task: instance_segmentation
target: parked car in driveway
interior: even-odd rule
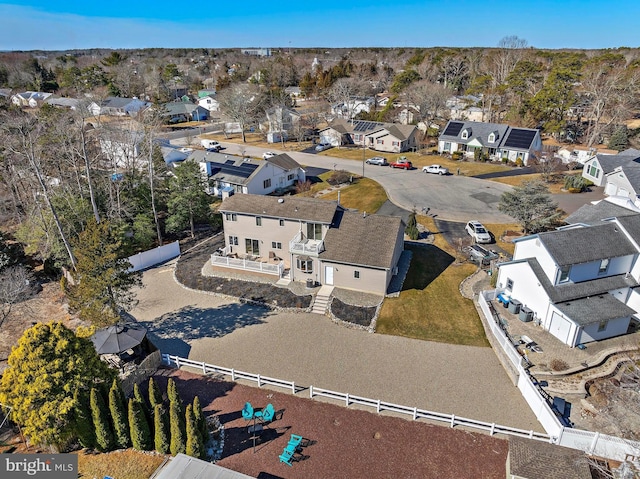
[[[383,157],[378,156],[367,159],[366,162],[368,164],[382,166],[387,166],[388,164],[387,159]]]
[[[316,151],[323,151],[332,147],[333,146],[329,143],[319,143],[315,148]]]
[[[473,239],[477,243],[492,243],[492,238],[490,234],[486,228],[478,221],[473,220],[468,222],[465,228],[467,232]]]
[[[263,154],[262,156],[264,160],[265,160],[273,157],[278,155],[274,152],[268,151],[264,153]]]
[[[395,161],[395,162],[390,164],[391,169],[392,168],[399,168],[407,170],[411,170],[413,167],[412,162],[407,159],[406,157],[402,156]]]
[[[425,173],[437,174],[442,175],[448,175],[450,171],[446,168],[440,165],[434,164],[436,165],[424,166],[421,170]]]
[[[217,152],[221,150],[222,149],[222,145],[217,141],[213,140],[204,139],[200,141],[202,145],[207,151]]]

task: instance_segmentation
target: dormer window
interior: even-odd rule
[[[560,268],[560,273],[558,283],[564,283],[569,281],[569,273],[571,268],[569,264],[568,266],[564,266]]]
[[[606,272],[607,272],[610,260],[608,258],[606,259],[602,259],[600,262],[598,273],[600,275],[606,274]]]
[[[464,139],[468,139],[471,133],[471,129],[469,128],[462,130],[461,138]]]
[[[496,134],[497,133],[493,132],[489,134],[488,138],[488,142],[491,143],[495,143],[496,139]]]

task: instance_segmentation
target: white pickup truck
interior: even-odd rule
[[[213,150],[218,152],[221,148],[222,150],[222,146],[218,141],[207,139],[202,139],[201,141],[201,145],[206,149],[210,151]]]

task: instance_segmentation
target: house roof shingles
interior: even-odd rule
[[[511,475],[521,478],[532,479],[542,478],[549,479],[591,479],[592,477],[586,456],[583,451],[529,439],[512,436],[509,440],[509,467]]]
[[[378,122],[357,120],[349,121],[342,119],[335,119],[329,126],[321,131],[332,129],[341,134],[348,134],[355,133],[369,135],[381,132],[382,136],[386,134],[390,134],[402,141],[407,140],[417,128],[413,125],[404,125],[389,123],[382,123]]]
[[[293,170],[302,166],[296,161],[285,153],[283,153],[266,159],[267,162],[275,165],[285,170]]]
[[[326,224],[331,224],[337,209],[340,208],[336,201],[317,200],[312,198],[296,197],[276,197],[247,194],[237,194],[225,199],[219,209],[222,212],[226,212],[295,220],[310,221]]]
[[[639,167],[638,160],[640,160],[640,150],[632,149],[627,149],[615,155],[596,154],[596,156],[599,163],[603,170],[604,174],[609,174],[619,167]]]
[[[445,127],[442,134],[439,136],[439,140],[450,141],[467,144],[474,140],[482,146],[486,147],[497,148],[502,147],[509,137],[513,134],[528,132],[532,132],[530,144],[526,148],[514,146],[505,147],[509,150],[520,151],[528,151],[537,135],[533,134],[538,131],[526,128],[516,128],[503,124],[488,123],[468,121],[457,121],[451,120]],[[462,123],[462,126],[456,135],[450,134],[445,134],[450,123]],[[491,144],[488,140],[490,133],[494,133],[498,136]],[[462,134],[465,130],[469,130],[468,138],[463,139]]]
[[[580,227],[563,230],[540,233],[537,236],[559,266],[566,266],[575,264],[586,263],[607,258],[612,258],[636,254],[638,249],[630,242],[617,224],[607,223],[607,224],[585,227]]]
[[[568,224],[582,224],[593,225],[600,224],[603,219],[608,218],[636,215],[637,213],[626,208],[606,200],[603,200],[594,205],[590,204],[584,205],[563,220]]]
[[[405,229],[401,217],[378,215],[367,215],[346,211],[338,211],[335,216],[334,223],[325,236],[324,241],[325,250],[319,256],[324,261],[328,261],[388,269],[392,267],[394,249],[400,229]]]
[[[634,310],[608,293],[598,295],[555,304],[556,308],[578,325],[584,326],[602,321],[611,320],[624,317],[631,316],[636,313]]]

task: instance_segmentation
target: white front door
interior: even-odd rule
[[[329,285],[333,285],[333,278],[334,268],[331,266],[325,266],[325,284]]]

